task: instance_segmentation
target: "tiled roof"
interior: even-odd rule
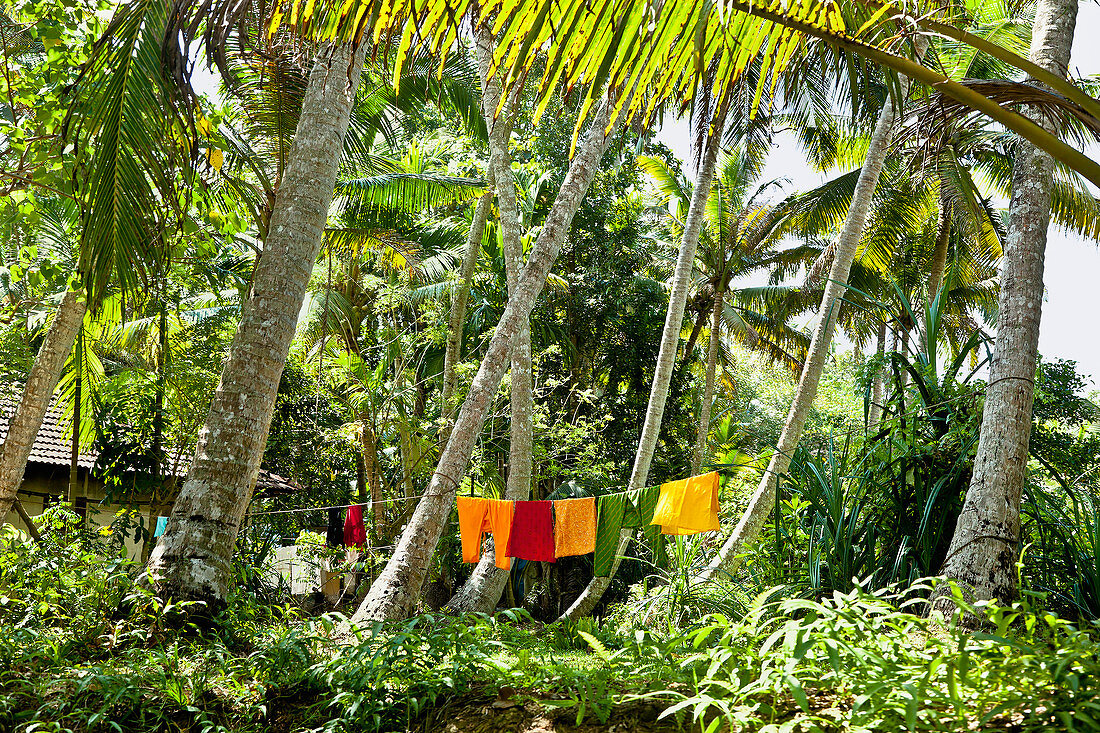
[[[32,448],[28,462],[69,467],[71,462],[71,445],[66,435],[61,412],[55,402],[47,412]],[[294,493],[299,491],[303,488],[292,480],[283,477],[261,468],[257,482],[256,492],[268,495]],[[6,440],[9,422],[15,408],[15,402],[11,400],[0,401],[0,443]],[[93,469],[99,453],[94,447],[79,453],[78,464],[81,468]]]
[[[61,414],[55,403],[47,412],[32,448],[29,460],[31,462],[63,466],[69,466],[71,461],[71,443],[66,437]],[[15,402],[5,401],[0,404],[0,441],[6,440],[9,422],[15,408]],[[80,451],[77,465],[88,470],[93,467],[99,453],[93,449],[89,452]]]

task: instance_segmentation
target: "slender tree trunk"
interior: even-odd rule
[[[444,420],[440,443],[443,448],[449,438],[453,424],[456,407],[454,397],[457,390],[456,366],[461,359],[461,348],[468,300],[486,223],[494,194],[489,190],[478,199],[468,233],[459,279],[452,294],[451,306],[443,372],[442,405]]]
[[[940,290],[943,285],[950,241],[951,227],[949,203],[944,195],[943,190],[945,183],[941,181],[940,203],[937,221],[937,230],[936,241],[927,282],[927,298],[930,303],[939,296]],[[925,355],[931,354],[933,345],[929,341],[931,334],[922,333],[922,342]]]
[[[52,322],[28,375],[21,398],[9,423],[7,436],[0,450],[0,522],[6,516],[22,482],[26,464],[70,352],[81,327],[87,306],[82,293],[68,290],[63,296]]]
[[[757,537],[775,505],[777,477],[786,472],[801,436],[815,398],[831,342],[841,297],[844,293],[855,252],[864,230],[875,189],[886,159],[897,113],[895,107],[902,100],[891,100],[883,107],[870,140],[866,158],[860,173],[845,223],[839,237],[818,315],[818,319],[793,402],[776,450],[760,483],[741,519],[718,553],[696,580],[703,581],[713,578],[719,571],[732,572],[740,562],[744,547]],[[919,36],[917,57],[922,57],[927,47],[927,40]],[[901,96],[908,92],[909,79],[900,77]]]
[[[1009,602],[1017,596],[1016,561],[1019,553],[1021,492],[1026,477],[1043,288],[1044,257],[1049,223],[1054,164],[1053,158],[1021,140],[1014,165],[1007,237],[1000,280],[999,309],[996,339],[973,474],[942,572],[972,598]],[[1034,21],[1030,60],[1051,72],[1064,76],[1069,63],[1078,7],[1077,0],[1039,0]],[[948,614],[954,606],[945,587],[939,594],[935,607]]]
[[[236,537],[251,497],[268,435],[276,394],[312,269],[317,258],[361,70],[368,44],[362,43],[353,57],[350,46],[325,46],[311,70],[294,139],[276,200],[263,252],[255,265],[252,293],[245,307],[196,449],[190,473],[181,488],[165,533],[161,536],[147,567],[148,577],[159,594],[177,599],[205,600],[220,606],[227,592]]]
[[[379,474],[377,441],[374,430],[364,422],[360,429],[360,448],[363,459],[363,475],[366,480],[366,484],[359,487],[361,501],[370,502],[365,520],[370,530],[370,536],[375,544],[379,544],[379,518],[383,514],[381,484],[381,479]],[[370,491],[363,492],[368,486]]]
[[[523,265],[520,217],[511,168],[509,142],[515,104],[508,105],[499,115],[495,114],[501,98],[501,87],[498,79],[489,77],[494,41],[491,31],[484,25],[476,29],[476,47],[481,85],[483,114],[489,131],[490,165],[496,191],[509,297],[516,292]],[[510,449],[505,500],[529,500],[531,491],[533,440],[533,382],[529,318],[522,322],[516,336],[511,359],[510,408],[511,412]],[[490,612],[500,599],[511,573],[495,566],[495,553],[491,545],[485,551],[470,578],[447,606],[457,611]]]
[[[70,466],[66,500],[76,512],[76,501],[79,484],[79,475],[80,424],[82,419],[82,382],[84,341],[82,328],[76,339],[75,359],[74,402],[73,409],[72,432],[70,443]]]
[[[867,428],[868,434],[877,431],[883,407],[883,368],[881,362],[885,352],[886,333],[887,329],[885,319],[879,324],[876,339],[876,354],[878,365],[875,370],[872,380],[871,401],[868,409]]]
[[[600,160],[609,140],[606,129],[610,120],[610,106],[605,100],[593,117],[584,139],[580,142],[553,206],[531,251],[519,285],[505,308],[452,432],[423,498],[417,506],[391,558],[352,619],[354,623],[399,618],[409,613],[419,595],[431,559],[453,505],[456,490],[461,482],[476,440],[505,371],[517,333],[528,319],[588,187],[597,171]]]
[[[715,388],[715,380],[720,340],[721,317],[724,300],[717,291],[711,317],[711,327],[708,345],[704,392],[698,421],[696,441],[692,459],[692,475],[697,475],[700,471],[709,433],[710,424]]]
[[[698,313],[687,341],[684,348],[682,361],[685,365],[689,362],[699,335],[707,318],[708,313],[704,308]]]
[[[710,196],[721,140],[726,110],[723,106],[714,116],[710,132],[706,136],[705,148],[686,218],[672,285],[660,347],[645,418],[629,483],[631,489],[643,488],[646,484],[652,459],[655,453],[677,352],[696,251],[705,218],[706,203]],[[581,594],[560,618],[574,620],[591,613],[607,589],[633,534],[631,529],[621,531],[615,559],[608,577],[594,576]]]
[[[30,535],[36,543],[41,544],[42,538],[40,533],[35,525],[32,517],[27,513],[19,500],[15,499],[13,502],[13,507],[20,518],[27,528]]]
[[[153,427],[153,454],[155,462],[154,471],[155,478],[163,478],[165,465],[163,454],[164,412],[166,385],[166,374],[168,355],[167,316],[167,302],[162,294],[158,319],[158,358],[156,380]]]
[[[930,301],[935,298],[942,286],[946,269],[950,239],[951,227],[949,205],[941,190],[939,211],[937,221],[937,237],[927,281],[927,296]],[[941,189],[945,184],[941,182]]]

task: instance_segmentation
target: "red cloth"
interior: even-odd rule
[[[555,562],[556,558],[555,554],[552,512],[553,501],[516,501],[507,554],[508,556],[531,561]]]
[[[353,505],[348,507],[345,519],[343,536],[345,546],[350,547],[362,547],[366,541],[366,533],[364,524],[363,505]]]

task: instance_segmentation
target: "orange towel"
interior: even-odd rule
[[[474,563],[480,559],[481,544],[486,531],[491,531],[494,537],[495,555],[495,563],[497,567],[506,570],[510,569],[510,558],[505,554],[511,530],[514,502],[501,500],[459,496],[457,500],[459,525],[463,562]]]
[[[554,501],[555,525],[554,539],[556,557],[561,557],[586,554],[595,551],[596,523],[596,503],[594,497]]]
[[[507,550],[511,533],[515,505],[515,501],[499,500],[489,500],[488,513],[488,520],[494,536],[495,558],[496,567],[506,570],[510,569],[511,562],[507,554]]]
[[[690,535],[719,529],[718,512],[718,495],[719,477],[717,471],[661,485],[660,495],[651,523],[662,525],[662,534],[683,535]]]
[[[463,562],[470,563],[478,562],[480,555],[480,547],[484,533],[488,528],[488,519],[487,514],[488,500],[484,498],[458,496],[457,502],[458,519],[461,543]]]

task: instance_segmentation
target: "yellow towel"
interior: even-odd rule
[[[594,498],[585,498],[554,501],[555,527],[555,557],[561,557],[586,554],[595,551],[596,527],[596,503]]]
[[[678,481],[666,483],[661,486],[659,499],[651,523],[662,525],[662,534],[681,535],[690,535],[719,529],[718,510],[718,493],[719,477],[716,471],[706,474]]]

